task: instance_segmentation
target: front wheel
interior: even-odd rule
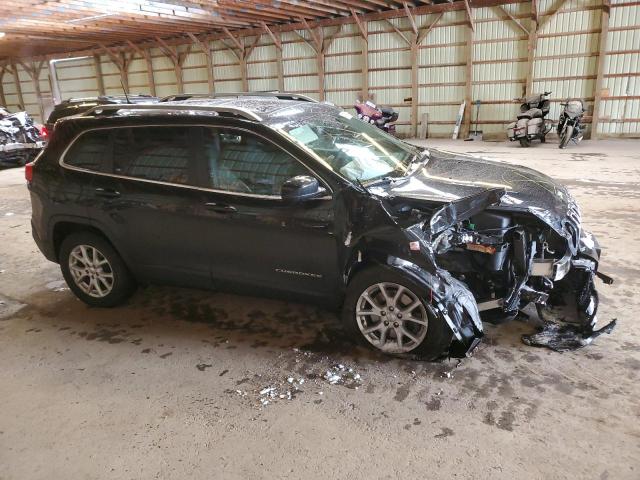
[[[452,341],[452,332],[441,317],[435,314],[433,309],[424,300],[421,295],[425,293],[425,288],[403,274],[386,268],[376,267],[360,273],[351,282],[348,288],[343,311],[343,322],[347,331],[361,343],[387,354],[418,354],[427,359],[436,359],[446,352]]]
[[[523,147],[530,147],[531,145],[531,140],[527,137],[523,137],[519,139],[520,145]]]
[[[572,138],[573,134],[574,127],[571,125],[567,125],[564,130],[561,136],[559,148],[564,149]]]
[[[62,272],[67,284],[76,296],[86,304],[97,307],[112,307],[123,303],[133,292],[136,286],[135,281],[121,258],[109,242],[100,236],[90,232],[78,232],[70,235],[64,239],[60,248],[59,259]]]

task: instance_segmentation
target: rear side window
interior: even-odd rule
[[[191,158],[193,158],[193,142],[189,141],[189,127],[151,127],[119,128],[113,130],[113,151],[111,173],[119,175],[164,182],[182,184],[189,184]]]
[[[100,171],[104,160],[109,152],[109,130],[94,130],[83,134],[73,144],[64,156],[64,163],[76,167],[96,171]]]

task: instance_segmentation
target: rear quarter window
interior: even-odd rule
[[[104,164],[104,160],[109,152],[110,148],[110,130],[95,130],[84,133],[76,140],[65,154],[63,159],[64,163],[70,166],[95,171],[101,171]]]

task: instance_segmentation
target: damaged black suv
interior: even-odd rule
[[[108,307],[122,303],[140,282],[233,289],[268,295],[283,292],[296,299],[313,298],[342,308],[345,329],[365,343],[389,354],[412,353],[429,358],[464,355],[472,351],[483,335],[483,321],[507,321],[530,302],[542,309],[556,300],[571,306],[585,333],[593,329],[598,301],[594,281],[601,251],[594,237],[581,228],[580,211],[566,188],[534,170],[407,144],[329,104],[250,94],[233,98],[190,99],[153,105],[108,105],[59,121],[46,150],[26,170],[33,210],[32,224],[35,241],[48,259],[58,263],[71,290],[88,305]]]

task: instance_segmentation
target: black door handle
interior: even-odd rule
[[[208,210],[210,210],[214,211],[218,213],[232,213],[237,211],[237,209],[233,206],[226,204],[221,204],[213,202],[209,202],[205,204],[205,206]]]
[[[120,192],[117,191],[113,189],[97,188],[95,190],[95,194],[98,196],[108,198],[116,198],[120,196]]]

